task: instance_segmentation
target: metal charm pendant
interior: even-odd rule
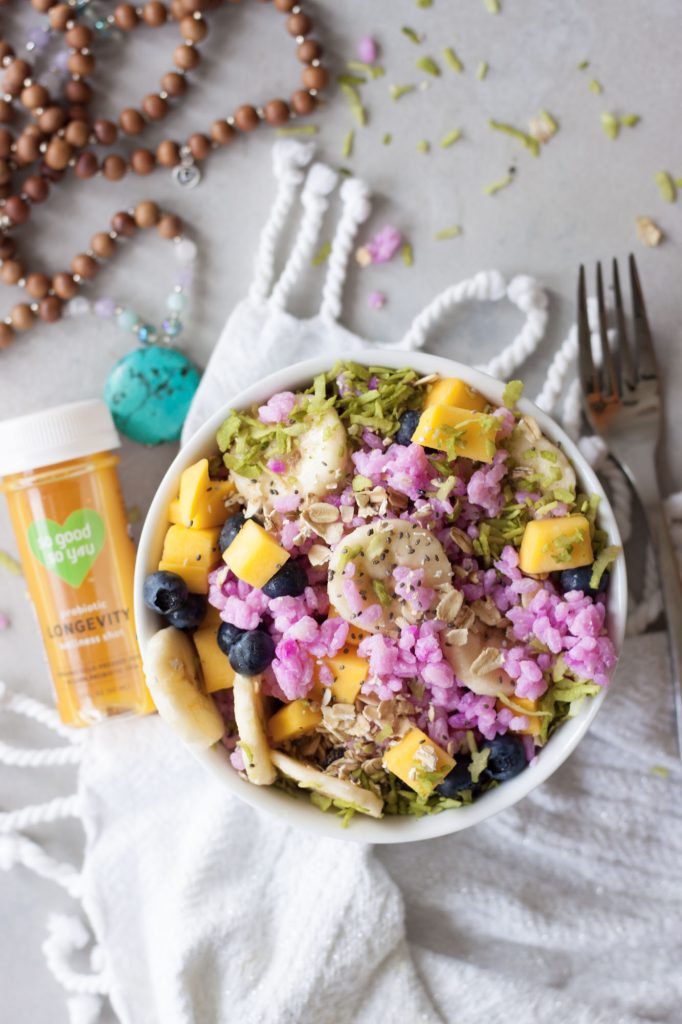
[[[184,189],[191,189],[197,186],[201,180],[201,173],[194,160],[188,147],[183,147],[180,154],[181,158],[180,164],[174,168],[172,174],[175,184]]]

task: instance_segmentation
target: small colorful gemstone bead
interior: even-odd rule
[[[137,332],[139,341],[144,344],[154,344],[157,342],[159,334],[157,328],[150,324],[144,324],[139,327]]]
[[[109,297],[102,297],[95,302],[94,309],[96,315],[103,318],[110,318],[115,315],[116,307],[116,303],[114,299]]]
[[[190,263],[195,260],[197,251],[197,245],[190,239],[184,238],[175,244],[174,250],[176,258],[181,264]]]
[[[134,310],[127,308],[128,309],[123,309],[117,318],[117,323],[120,329],[133,331],[140,319]]]
[[[168,337],[173,338],[178,336],[182,330],[182,322],[177,318],[174,317],[170,318],[166,318],[162,323],[163,330]]]
[[[68,302],[65,308],[66,315],[70,317],[76,317],[86,315],[90,310],[90,304],[89,300],[82,296],[77,296]]]
[[[173,312],[181,312],[185,308],[187,301],[186,296],[181,292],[172,292],[167,298],[167,308]]]

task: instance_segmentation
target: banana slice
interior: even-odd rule
[[[197,750],[207,749],[221,739],[225,731],[224,722],[211,696],[205,693],[198,673],[196,652],[191,639],[183,632],[172,626],[159,631],[150,639],[145,652],[144,664],[148,686],[160,715],[187,746]]]
[[[410,622],[417,621],[424,613],[415,610],[411,602],[396,593],[393,571],[397,566],[424,571],[422,586],[440,589],[451,582],[452,568],[443,548],[437,538],[428,530],[403,520],[380,520],[357,528],[346,536],[333,552],[329,563],[328,594],[331,603],[340,616],[353,623],[369,605],[381,605],[382,613],[380,618],[372,624],[363,624],[363,628],[370,632],[397,633],[396,618],[401,617]],[[343,574],[347,562],[353,562],[355,572],[351,579],[358,589],[362,606],[359,610],[346,596],[344,584],[350,579]]]
[[[356,810],[375,818],[382,817],[384,802],[382,798],[354,783],[331,776],[294,759],[280,751],[271,751],[272,760],[277,769],[285,775],[297,782],[300,787],[313,790],[332,799],[340,800],[352,805]]]
[[[516,426],[507,443],[508,448],[515,467],[515,475],[522,476],[537,475],[548,482],[547,491],[558,489],[576,492],[576,477],[573,469],[564,453],[543,435],[535,419],[525,415]],[[551,479],[557,476],[557,469],[561,474],[555,479]]]
[[[286,469],[278,473],[267,471],[254,480],[232,472],[232,478],[239,493],[247,500],[249,512],[260,510],[267,512],[273,509],[273,499],[279,496],[297,494],[303,498],[322,498],[343,485],[350,469],[349,452],[346,431],[335,409],[329,409],[319,416],[309,415],[307,429],[296,438],[290,455],[281,457]]]
[[[249,781],[257,785],[270,785],[275,781],[276,773],[272,760],[263,723],[260,693],[260,677],[247,677],[236,674],[233,686],[235,720],[246,767],[246,773]]]
[[[494,696],[501,692],[507,694],[512,693],[514,689],[513,681],[501,667],[495,667],[497,660],[494,653],[501,648],[503,636],[499,630],[490,629],[478,634],[469,629],[467,641],[461,646],[449,644],[446,637],[443,647],[445,657],[453,669],[458,680],[476,694]]]

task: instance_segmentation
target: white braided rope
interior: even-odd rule
[[[548,301],[546,293],[534,279],[526,275],[519,275],[512,279],[507,288],[507,298],[522,312],[526,314],[526,321],[517,335],[509,345],[485,365],[479,368],[498,379],[508,379],[514,372],[537,348],[545,333],[548,319],[547,306]]]
[[[51,856],[38,844],[27,837],[14,833],[0,835],[0,869],[7,871],[18,865],[23,866],[45,879],[53,881],[62,887],[74,898],[80,899],[82,892],[82,880],[79,872],[70,864],[58,861]]]
[[[498,301],[506,295],[506,284],[501,274],[494,270],[480,272],[471,278],[465,279],[447,288],[433,299],[415,318],[407,332],[397,347],[402,349],[411,350],[422,348],[429,334],[441,319],[458,305],[470,300],[483,301]]]
[[[20,831],[38,824],[50,823],[62,819],[80,817],[80,799],[78,793],[64,797],[60,796],[41,804],[28,805],[22,808],[9,812],[0,812],[0,834],[15,831]]]
[[[81,743],[83,739],[83,733],[62,723],[56,710],[33,698],[10,691],[4,682],[0,680],[0,711],[9,711],[35,721],[68,740],[74,744]]]
[[[329,206],[329,196],[337,186],[338,174],[326,165],[317,163],[311,168],[301,195],[301,203],[303,211],[300,227],[283,271],[272,293],[269,304],[282,309],[288,297],[310,260],[319,237],[323,218]]]
[[[89,975],[74,971],[67,959],[76,951],[85,949],[91,941],[91,936],[80,919],[69,915],[55,914],[48,919],[48,935],[43,944],[43,952],[52,974],[65,990],[72,993],[96,995],[106,994],[109,989],[108,978],[103,970]]]
[[[344,181],[340,191],[342,208],[332,243],[322,295],[319,315],[321,319],[328,321],[337,321],[341,312],[342,294],[346,279],[348,262],[360,224],[367,220],[371,211],[368,186],[358,179],[351,178]]]
[[[0,763],[8,766],[27,767],[59,766],[79,763],[82,757],[82,748],[76,745],[51,748],[30,749],[26,748],[17,748],[0,741]]]
[[[577,326],[573,325],[569,334],[557,351],[548,369],[546,378],[542,389],[535,400],[535,404],[544,411],[549,412],[554,409],[565,390],[567,380],[577,353]]]

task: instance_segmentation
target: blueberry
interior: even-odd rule
[[[217,643],[223,653],[229,655],[232,645],[244,635],[247,631],[224,621],[220,626],[217,632]]]
[[[182,577],[174,573],[165,571],[158,571],[148,575],[145,579],[143,586],[143,599],[147,608],[164,615],[177,610],[184,604],[188,596],[188,588]]]
[[[593,566],[589,565],[576,568],[568,569],[564,570],[559,573],[558,584],[560,590],[564,593],[571,591],[582,591],[584,595],[595,596],[599,593],[603,592],[607,589],[609,581],[609,574],[608,570],[604,571],[601,577],[598,588],[594,589],[590,586],[590,582]]]
[[[503,781],[513,778],[526,768],[527,761],[523,744],[520,738],[516,734],[509,733],[484,741],[482,747],[490,750],[489,756],[485,770],[485,777],[498,781]]]
[[[275,644],[269,633],[257,629],[247,631],[232,644],[229,651],[229,660],[233,670],[241,675],[250,676],[256,675],[264,671],[272,662],[275,652]]]
[[[308,584],[307,573],[299,561],[288,560],[262,588],[263,594],[272,599],[286,596],[297,597],[303,593]]]
[[[399,428],[393,439],[396,443],[405,446],[409,446],[412,442],[412,437],[416,429],[420,419],[421,413],[415,410],[406,410],[399,419]]]
[[[178,629],[187,630],[197,628],[204,619],[206,611],[206,599],[202,595],[196,594],[189,594],[185,602],[178,608],[166,614],[166,618],[169,624]]]
[[[221,554],[227,549],[234,539],[246,520],[243,512],[239,511],[231,516],[225,522],[220,533],[218,543]]]
[[[472,789],[476,788],[471,779],[469,769],[471,758],[467,755],[457,756],[456,764],[440,784],[436,788],[436,792],[443,797],[456,799],[459,793],[463,790]]]

